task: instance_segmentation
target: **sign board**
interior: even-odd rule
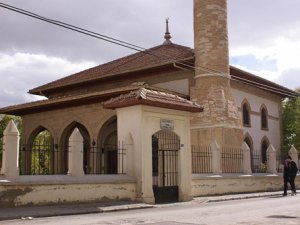
[[[174,125],[173,120],[163,119],[160,120],[160,125],[161,129],[165,129],[172,130],[174,129]]]

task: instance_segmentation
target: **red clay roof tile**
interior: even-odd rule
[[[139,52],[116,60],[94,67],[77,73],[60,79],[30,90],[29,93],[38,94],[42,91],[61,87],[66,86],[110,76],[128,71],[129,71],[153,67],[169,63],[188,58],[193,57],[193,49],[184,46],[173,44],[169,44],[167,45],[160,45],[142,52]]]
[[[147,105],[179,110],[193,112],[202,112],[203,108],[198,104],[173,94],[168,93],[155,90],[151,90],[146,88],[142,88],[135,91],[131,91],[130,93],[121,95],[117,97],[111,99],[103,103],[104,107],[111,109],[119,108],[136,105]]]

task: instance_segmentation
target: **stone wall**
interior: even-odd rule
[[[283,178],[281,174],[277,175],[242,175],[239,176],[235,175],[213,176],[193,175],[192,184],[192,193],[194,197],[199,196],[218,195],[238,193],[250,193],[257,192],[276,191],[283,190]],[[297,188],[300,188],[300,176],[298,175],[295,181]]]
[[[132,201],[136,200],[136,183],[134,179],[125,175],[123,176],[88,176],[76,179],[69,176],[60,176],[56,175],[54,176],[47,176],[43,177],[39,176],[23,176],[19,178],[19,180],[12,182],[0,177],[0,207],[8,207],[28,205],[46,205],[62,203],[66,204],[71,203],[98,202],[107,202],[127,200]]]

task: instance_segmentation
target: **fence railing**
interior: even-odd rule
[[[244,156],[243,152],[241,148],[223,147],[220,153],[220,170],[224,173],[243,173],[243,168]],[[213,169],[212,167],[213,157],[211,146],[192,146],[192,173],[197,174],[212,173]],[[265,153],[264,157],[260,151],[251,151],[250,157],[251,163],[251,167],[252,173],[266,173],[268,170],[268,165],[269,155]],[[276,163],[276,167],[278,172],[282,172],[283,170],[281,160],[278,156]]]
[[[125,167],[124,169],[125,164],[126,150],[121,143],[118,145],[106,145],[102,147],[93,146],[85,150],[84,155],[84,170],[85,174],[124,174],[125,172]]]
[[[265,157],[262,157],[262,153],[259,151],[252,151],[251,154],[251,168],[253,173],[266,173],[267,171],[267,162],[269,157],[267,156],[265,160]]]
[[[51,145],[36,144],[38,145],[26,145],[21,147],[19,154],[19,161],[20,175],[48,175],[63,174],[67,174],[68,152],[59,150],[60,149],[66,149],[64,148],[55,148]]]
[[[276,168],[278,173],[283,173],[284,167],[284,159],[285,161],[284,157],[280,156],[282,155],[277,155],[276,158]]]
[[[221,151],[221,169],[222,173],[242,173],[243,157],[243,156],[241,148],[223,147]]]
[[[192,173],[212,173],[212,158],[211,147],[209,146],[192,146]]]
[[[68,146],[58,146],[37,144],[35,145],[26,145],[21,146],[19,153],[19,163],[20,175],[49,175],[68,174],[68,165],[69,155]],[[94,147],[85,147],[83,155],[83,169],[85,174],[124,174],[125,172],[124,168],[126,151],[122,145],[107,145],[103,147],[92,146]]]
[[[2,143],[2,139],[1,141],[2,137],[0,140],[0,170],[1,172],[2,164],[3,150],[4,147]]]

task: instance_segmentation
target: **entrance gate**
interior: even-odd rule
[[[162,130],[152,135],[152,166],[153,186],[153,190],[155,199],[155,203],[159,203],[174,202],[178,201],[178,151],[180,147],[180,140],[177,134],[171,131],[166,130]]]

